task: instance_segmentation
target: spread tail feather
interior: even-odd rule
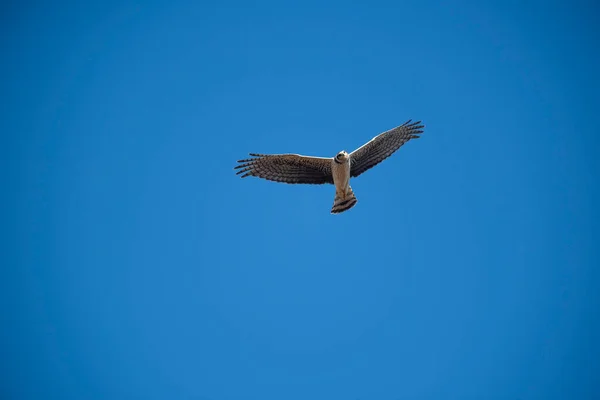
[[[351,188],[349,186],[346,195],[339,195],[336,193],[333,206],[331,210],[331,214],[336,214],[341,213],[348,210],[354,206],[358,202]]]

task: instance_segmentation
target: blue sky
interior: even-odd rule
[[[382,2],[345,2],[172,2],[36,4],[2,6],[2,175],[4,184],[1,372],[0,389],[5,399],[378,399],[584,399],[600,397],[598,211],[599,53],[598,8],[591,2]],[[235,176],[233,166],[249,152],[332,156],[342,149],[352,151],[377,134],[412,118],[427,124],[422,138],[408,143],[389,159],[351,182],[359,203],[345,214],[330,215],[334,187],[287,185]]]

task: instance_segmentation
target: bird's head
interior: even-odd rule
[[[348,153],[345,151],[340,151],[336,156],[336,160],[340,162],[344,162],[347,161],[348,157]]]

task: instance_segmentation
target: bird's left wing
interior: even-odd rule
[[[411,139],[421,137],[419,136],[423,131],[424,126],[421,121],[413,122],[410,120],[401,125],[388,131],[382,133],[351,153],[350,155],[351,163],[351,176],[356,177],[389,157],[405,143]]]
[[[332,158],[327,158],[304,156],[296,154],[275,154],[269,155],[250,153],[253,158],[238,161],[239,165],[234,168],[240,170],[236,173],[242,177],[253,176],[273,181],[294,184],[318,184],[333,183],[333,179],[331,169]]]

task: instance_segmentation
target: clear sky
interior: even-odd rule
[[[495,2],[316,2],[36,2],[3,4],[0,23],[2,116],[3,242],[0,385],[2,399],[279,399],[376,400],[421,399],[600,399],[599,238],[599,10],[593,1]],[[341,150],[352,151],[374,136],[411,118],[427,124],[421,139],[409,142],[389,159],[351,182],[359,203],[349,212],[331,216],[334,187],[288,185],[236,176],[232,167],[249,152],[332,156]]]

